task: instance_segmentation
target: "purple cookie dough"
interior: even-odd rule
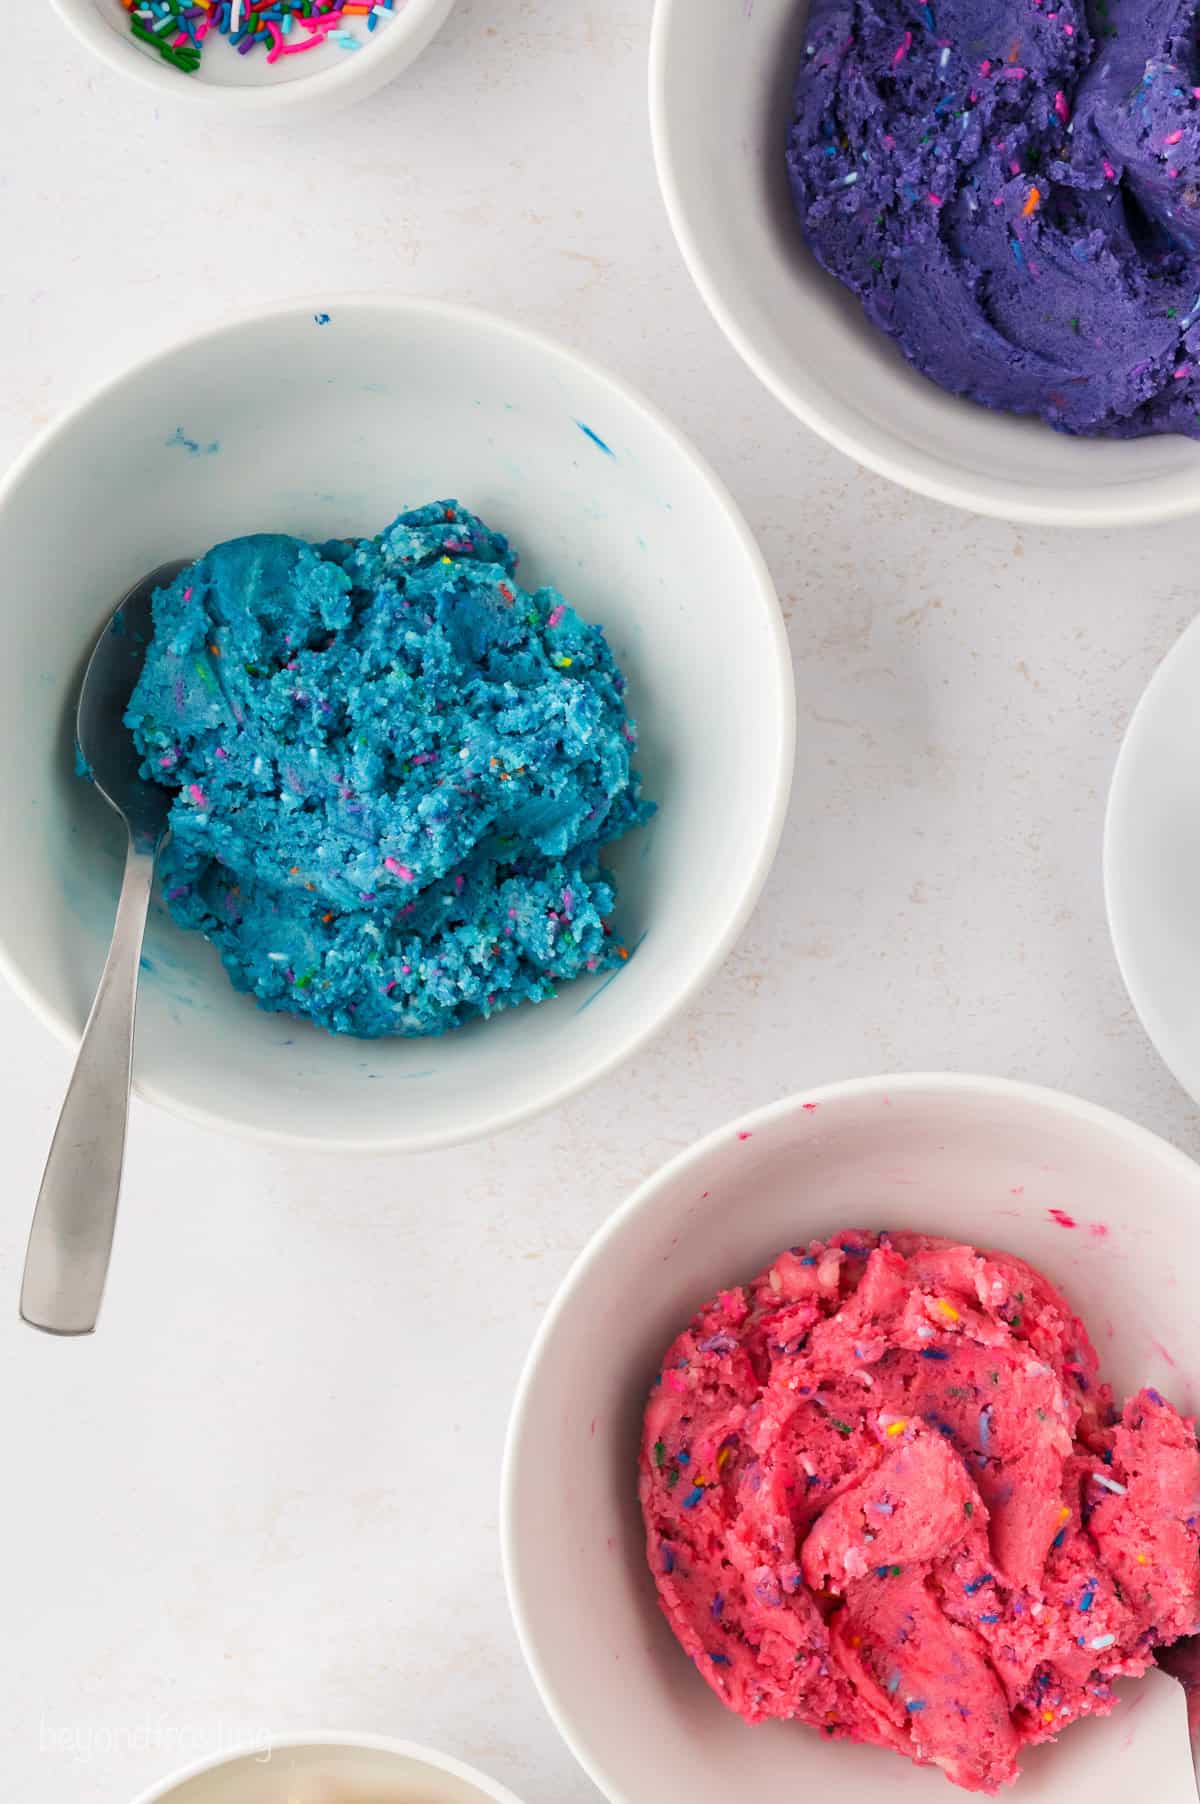
[[[1071,0],[812,0],[786,160],[806,241],[820,263],[857,294],[870,321],[895,339],[909,362],[944,388],[1006,412],[1036,415],[1067,433],[1115,437],[1200,432],[1200,67],[1196,0],[1097,0],[1086,8]]]

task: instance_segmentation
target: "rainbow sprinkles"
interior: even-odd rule
[[[313,50],[331,41],[344,51],[359,51],[364,41],[356,26],[370,33],[402,7],[407,0],[123,0],[134,37],[156,50],[165,61],[189,75],[199,71],[206,41],[214,34],[225,37],[241,56],[265,48],[267,62]]]

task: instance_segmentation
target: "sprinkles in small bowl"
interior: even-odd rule
[[[293,117],[333,111],[369,96],[407,69],[426,49],[454,9],[454,0],[48,0],[48,6],[79,41],[112,70],[180,105],[249,118]]]
[[[267,63],[320,48],[330,41],[344,51],[358,51],[364,42],[356,26],[370,33],[396,14],[397,0],[123,0],[133,36],[156,50],[163,60],[187,74],[197,73],[209,38],[224,36],[239,55],[265,50]]]

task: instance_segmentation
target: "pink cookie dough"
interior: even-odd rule
[[[1017,1258],[914,1235],[849,1232],[784,1252],[748,1286],[719,1292],[669,1347],[645,1411],[639,1478],[649,1560],[663,1610],[676,1637],[723,1703],[750,1722],[793,1717],[832,1737],[875,1743],[941,1769],[960,1787],[991,1792],[1017,1778],[1020,1749],[1051,1738],[1076,1718],[1113,1709],[1113,1680],[1148,1669],[1155,1646],[1193,1632],[1200,1621],[1200,1461],[1193,1424],[1151,1389],[1115,1410],[1084,1326],[1047,1280]]]

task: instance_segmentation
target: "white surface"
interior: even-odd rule
[[[59,408],[138,351],[235,306],[322,286],[396,286],[515,312],[620,370],[666,408],[713,459],[758,530],[788,613],[800,701],[798,779],[780,861],[740,947],[695,1006],[634,1063],[554,1118],[454,1154],[344,1162],[257,1150],[137,1107],[114,1272],[98,1337],[70,1347],[18,1327],[15,1302],[29,1214],[68,1068],[67,1056],[14,999],[0,996],[6,1206],[0,1236],[0,1399],[7,1632],[0,1644],[0,1741],[6,1790],[25,1804],[117,1804],[219,1738],[320,1722],[405,1735],[453,1750],[508,1783],[527,1804],[594,1804],[595,1794],[549,1725],[520,1662],[501,1586],[495,1495],[504,1422],[523,1352],[571,1257],[623,1196],[692,1138],[745,1109],[828,1077],[906,1067],[992,1070],[1076,1089],[1200,1151],[1200,1117],[1158,1062],[1125,998],[1108,943],[1099,875],[1103,803],[1120,735],[1147,677],[1197,609],[1195,527],[1083,535],[970,520],[862,474],[773,404],[715,329],[680,263],[656,192],[645,119],[645,0],[465,0],[412,72],[354,115],[275,140],[171,115],[100,69],[34,4],[14,8],[3,43],[5,161],[0,168],[0,456],[7,460]]]
[[[478,312],[425,301],[346,300],[322,288],[306,303],[241,317],[123,373],[36,443],[0,491],[0,564],[14,598],[0,678],[0,759],[15,775],[0,791],[0,834],[12,866],[0,899],[0,964],[64,1039],[77,1045],[111,937],[125,835],[114,814],[74,778],[71,738],[80,664],[117,599],[148,571],[241,533],[282,530],[313,540],[380,532],[402,507],[455,497],[512,537],[527,591],[554,582],[586,618],[603,623],[642,727],[636,761],[659,815],[605,853],[619,885],[614,927],[633,953],[621,967],[563,987],[555,999],[439,1039],[363,1042],[306,1028],[232,990],[212,946],[180,932],[156,903],[147,933],[134,1069],[137,1090],[204,1124],[335,1146],[413,1151],[451,1145],[526,1118],[608,1072],[669,1020],[726,955],[756,902],[779,837],[792,772],[794,688],[779,604],[758,548],[721,487],[672,428],[620,383],[547,340]]]
[[[222,34],[212,31],[203,48],[199,68],[190,76],[175,68],[131,33],[128,14],[121,0],[50,0],[79,41],[115,73],[145,85],[160,97],[162,105],[226,115],[237,127],[269,118],[281,129],[302,119],[332,112],[369,95],[395,77],[423,52],[448,15],[455,0],[398,0],[394,14],[368,33],[365,17],[357,16],[346,27],[359,44],[357,51],[330,44],[268,61],[265,47],[240,55]],[[295,41],[304,41],[299,27]]]
[[[505,1464],[503,1525],[506,1571],[520,1633],[548,1705],[580,1758],[614,1804],[673,1797],[709,1804],[747,1795],[780,1804],[799,1795],[869,1804],[882,1795],[929,1804],[947,1799],[944,1775],[780,1725],[750,1730],[715,1700],[665,1628],[645,1566],[645,1533],[634,1486],[643,1405],[664,1351],[701,1305],[725,1287],[754,1278],[782,1248],[823,1238],[843,1227],[880,1224],[1010,1248],[1063,1288],[1090,1327],[1105,1375],[1122,1398],[1143,1383],[1159,1385],[1187,1412],[1200,1405],[1200,1327],[1191,1283],[1181,1279],[1178,1247],[1200,1205],[1200,1167],[1160,1140],[1110,1114],[1043,1090],[960,1077],[894,1077],[813,1090],[727,1125],[656,1175],[591,1242],[547,1318],[520,1383]],[[1182,1803],[1192,1778],[1180,1691],[1175,1724],[1160,1724],[1152,1702],[1098,1724],[1088,1723],[1022,1761],[1021,1797],[1029,1804],[1120,1804],[1135,1790]]]
[[[341,1733],[299,1735],[280,1745],[250,1744],[236,1754],[214,1756],[175,1774],[164,1785],[155,1785],[136,1804],[489,1804],[519,1804],[512,1793],[484,1775],[449,1756],[411,1742]]]
[[[794,77],[804,49],[804,0],[657,0],[651,86],[655,145],[672,219],[693,273],[731,340],[772,391],[812,427],[873,468],[936,498],[1004,517],[1058,524],[1105,525],[1178,517],[1200,509],[1200,445],[1177,437],[1114,443],[1064,437],[1033,421],[1004,416],[944,393],[913,371],[890,342],[864,319],[856,301],[807,254],[797,226],[784,163]]]
[[[1127,989],[1146,1030],[1177,1079],[1194,1099],[1200,1099],[1200,765],[1196,745],[1197,697],[1200,693],[1200,623],[1198,619],[1172,648],[1150,682],[1129,724],[1110,790],[1104,837],[1104,881],[1113,945]]]

